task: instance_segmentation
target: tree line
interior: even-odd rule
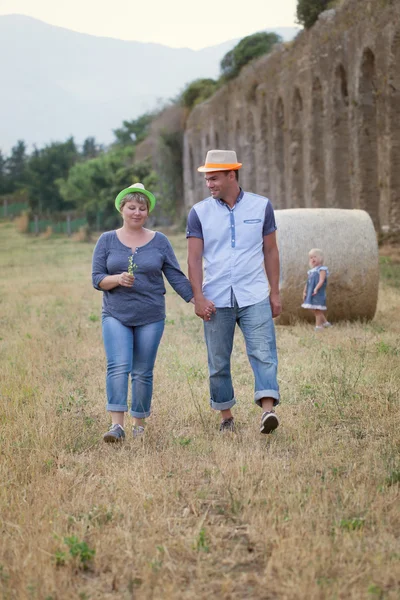
[[[20,139],[6,157],[0,150],[0,197],[6,197],[9,202],[17,201],[22,195],[27,199],[29,213],[47,217],[67,211],[85,215],[90,225],[95,225],[99,214],[102,214],[102,223],[104,227],[114,226],[116,221],[115,211],[110,204],[110,197],[114,197],[127,182],[141,181],[153,184],[154,175],[149,164],[134,164],[134,153],[136,144],[143,134],[144,123],[150,122],[151,116],[124,123],[120,129],[115,131],[115,141],[110,147],[106,148],[96,142],[95,138],[89,136],[80,147],[72,137],[63,142],[53,142],[41,148],[35,147],[29,155],[25,142]]]

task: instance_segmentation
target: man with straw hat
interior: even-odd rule
[[[189,278],[193,289],[196,314],[204,320],[204,332],[208,355],[211,408],[221,411],[220,431],[234,431],[234,421],[231,410],[236,401],[232,383],[230,364],[236,322],[241,329],[245,339],[247,353],[255,378],[254,402],[263,409],[260,427],[260,433],[269,434],[280,424],[273,408],[279,404],[279,387],[277,381],[277,354],[273,319],[281,313],[279,290],[279,255],[276,240],[276,227],[273,208],[269,200],[262,196],[243,191],[239,185],[238,172],[242,165],[237,160],[236,152],[228,150],[210,150],[207,154],[205,164],[197,169],[204,174],[210,196],[192,207],[189,213],[187,225]],[[210,299],[216,308],[210,307]]]

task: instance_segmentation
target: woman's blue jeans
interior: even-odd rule
[[[277,381],[277,357],[275,331],[269,298],[250,306],[239,308],[235,300],[233,308],[217,308],[210,321],[204,321],[204,329],[208,355],[208,362],[210,382],[210,403],[212,408],[218,410],[226,410],[231,408],[236,402],[231,376],[231,358],[236,322],[242,331],[245,341],[247,354],[255,377],[254,402],[261,406],[261,398],[274,398],[274,406],[279,403],[279,387]]]
[[[132,393],[132,404],[130,412],[131,416],[138,418],[147,418],[151,412],[151,404],[153,385],[153,370],[159,345],[162,337],[165,324],[164,320],[137,327],[127,327],[118,320],[110,316],[105,316],[102,321],[103,339],[107,361],[106,389],[107,393],[107,411],[120,412],[128,411],[127,399],[129,374],[131,375]]]

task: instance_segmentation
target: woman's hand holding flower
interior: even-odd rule
[[[122,272],[118,277],[119,277],[118,281],[119,285],[123,286],[124,287],[132,287],[134,280],[134,276],[126,272]]]

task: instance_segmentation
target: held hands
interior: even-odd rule
[[[214,303],[203,296],[202,297],[194,300],[195,308],[195,314],[199,317],[205,321],[210,321],[212,314],[216,312],[216,309]]]
[[[118,284],[124,287],[132,287],[134,280],[134,276],[126,272],[124,272],[119,275],[118,276]]]

